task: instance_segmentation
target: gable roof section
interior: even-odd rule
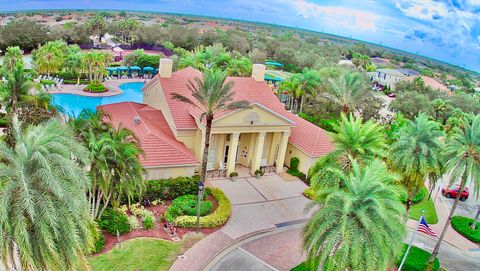
[[[250,77],[228,77],[227,80],[234,82],[233,92],[235,92],[234,99],[235,101],[245,100],[252,104],[256,103],[278,115],[291,121],[295,127],[292,127],[292,133],[289,139],[290,143],[311,156],[318,157],[331,151],[333,148],[330,137],[324,130],[309,122],[287,111],[284,106],[278,99],[268,85],[263,81],[256,81]],[[177,128],[190,129],[197,128],[194,118],[200,119],[202,112],[199,108],[181,102],[172,98],[172,93],[178,93],[194,100],[187,86],[188,81],[203,76],[201,72],[191,67],[186,68],[173,73],[171,78],[162,78],[157,75],[160,81]],[[232,112],[233,111],[220,111],[215,116],[215,120]]]
[[[181,165],[196,165],[198,162],[191,151],[181,142],[176,140],[170,128],[161,111],[147,105],[131,102],[124,102],[99,106],[112,117],[110,121],[115,127],[121,126],[132,130],[139,140],[140,145],[144,152],[144,155],[139,157],[140,161],[144,167],[150,167],[172,166]],[[140,118],[140,124],[134,125],[133,119],[136,115]]]

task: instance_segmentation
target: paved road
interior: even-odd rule
[[[281,229],[251,237],[244,241],[236,247],[231,248],[219,258],[213,259],[209,266],[208,270],[217,271],[244,270],[256,270],[260,271],[283,270],[287,270],[304,260],[304,256],[299,252],[300,248],[298,246],[301,242],[299,233],[302,229],[297,226],[293,226],[292,228],[287,230]],[[443,243],[438,256],[443,267],[450,271],[467,271],[480,270],[480,250],[474,251],[464,251],[446,243]],[[432,251],[436,241],[429,237],[417,233],[414,245],[430,252]],[[287,236],[294,245],[288,252],[282,246],[285,242],[283,236]],[[413,231],[411,229],[405,241],[408,242]],[[290,259],[285,255],[293,255],[294,260]],[[274,248],[282,247],[282,249],[274,249]]]

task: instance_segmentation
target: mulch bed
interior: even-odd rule
[[[131,232],[124,234],[120,236],[120,242],[135,238],[140,237],[144,237],[159,238],[167,240],[172,241],[172,237],[167,234],[163,227],[163,223],[161,221],[162,213],[165,213],[168,207],[171,203],[171,201],[167,201],[163,204],[155,206],[151,206],[145,209],[153,212],[156,220],[154,229],[144,229],[132,230]],[[91,256],[99,255],[107,252],[113,248],[119,243],[119,239],[114,235],[112,235],[106,232],[103,232],[105,239],[105,245],[104,249],[100,252]],[[196,231],[196,228],[177,228],[176,233],[178,238],[182,238],[187,233]],[[200,232],[206,235],[210,234],[216,231],[222,227],[221,225],[220,227],[208,229],[200,229]],[[210,195],[206,198],[211,201],[213,204],[212,212],[214,212],[218,206],[218,202],[214,199],[212,195]],[[142,222],[139,220],[140,224]]]

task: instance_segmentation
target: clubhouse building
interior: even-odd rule
[[[212,125],[208,163],[208,177],[224,177],[241,167],[249,168],[249,172],[253,175],[256,170],[260,169],[267,173],[274,172],[279,173],[283,171],[284,165],[289,166],[291,156],[300,159],[299,170],[306,173],[312,164],[321,156],[331,151],[333,147],[329,137],[325,131],[313,124],[287,111],[264,80],[265,66],[261,64],[254,64],[251,77],[230,77],[226,79],[233,82],[234,100],[246,100],[251,104],[249,108],[231,111],[224,111],[216,114]],[[101,106],[111,117],[112,123],[132,130],[138,138],[145,154],[139,158],[147,171],[147,179],[156,179],[180,176],[189,176],[199,171],[204,142],[205,122],[201,120],[202,111],[197,108],[172,98],[172,93],[179,93],[194,100],[187,86],[188,82],[202,76],[202,72],[190,67],[172,73],[173,63],[171,59],[160,59],[159,73],[143,87],[143,103],[125,102]]]

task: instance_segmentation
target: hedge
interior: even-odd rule
[[[206,216],[200,217],[200,228],[214,228],[225,224],[228,220],[230,216],[231,212],[231,204],[229,200],[223,192],[223,191],[217,188],[212,188],[211,192],[213,196],[218,202],[218,206],[216,210],[212,213]],[[175,219],[174,224],[179,227],[191,228],[196,227],[196,223],[197,219],[196,216],[180,216]]]
[[[112,208],[107,208],[103,213],[101,217],[98,222],[100,229],[104,230],[113,235],[116,235],[117,233],[122,234],[130,232],[131,228],[126,215]]]
[[[105,238],[102,232],[100,230],[95,237],[94,244],[94,246],[90,252],[91,253],[93,254],[101,252],[105,246]]]
[[[472,223],[473,225],[474,219],[466,217],[460,216],[454,216],[453,218],[452,216],[451,224],[454,230],[455,230],[460,234],[471,241],[476,243],[480,243],[480,220],[477,224],[475,230],[471,228]]]
[[[426,269],[428,261],[431,255],[431,253],[417,247],[412,246],[402,269],[404,271],[423,271]],[[402,250],[401,256],[396,262],[397,266],[400,265],[403,258],[408,247],[405,243]],[[434,262],[433,270],[438,270],[440,266],[440,263],[437,257]]]
[[[144,197],[153,200],[158,199],[167,200],[171,200],[183,195],[190,194],[197,194],[198,190],[198,183],[201,178],[197,175],[192,177],[180,177],[167,179],[155,180],[148,180],[146,183],[146,187]]]

